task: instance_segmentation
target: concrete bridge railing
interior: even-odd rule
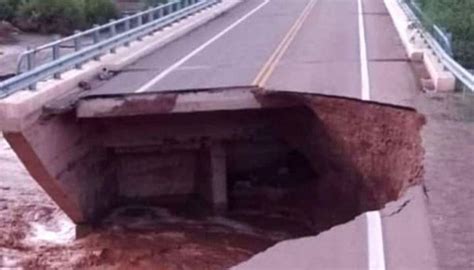
[[[28,87],[31,91],[36,89],[36,85],[39,81],[52,78],[59,79],[62,73],[71,69],[80,69],[83,63],[92,60],[98,60],[105,53],[114,53],[118,46],[128,46],[131,41],[141,38],[201,10],[221,1],[219,0],[174,0],[131,16],[127,16],[119,20],[112,21],[104,25],[98,26],[83,32],[78,32],[73,35],[25,52],[19,57],[17,70],[18,75],[0,83],[0,97],[4,97]],[[44,56],[39,58],[40,54]]]
[[[474,92],[474,75],[465,68],[452,57],[452,49],[448,40],[449,38],[432,22],[428,20],[418,6],[411,0],[397,0],[399,5],[403,10],[410,21],[418,28],[418,32],[421,37],[426,43],[428,48],[434,53],[445,69],[449,70],[460,83],[464,89]]]

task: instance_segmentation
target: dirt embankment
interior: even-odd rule
[[[310,95],[296,95],[289,93],[269,93],[286,99],[295,98],[305,104],[306,108],[293,111],[286,111],[273,117],[275,134],[280,134],[291,147],[304,155],[310,164],[313,172],[309,179],[275,205],[283,205],[297,213],[314,229],[313,233],[317,233],[352,219],[364,212],[382,208],[388,202],[398,199],[409,187],[420,184],[423,178],[423,159],[424,153],[420,133],[425,122],[424,117],[413,110],[401,107],[362,102],[357,100]]]

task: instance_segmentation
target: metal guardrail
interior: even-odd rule
[[[422,27],[428,31],[448,54],[453,57],[452,42],[452,35],[444,31],[429,18],[423,12],[417,3],[412,0],[405,0],[406,5],[408,6],[419,21]]]
[[[414,4],[412,0],[398,0],[400,5],[409,18],[411,20],[416,23],[419,28],[427,30],[421,33],[428,45],[434,52],[446,68],[462,83],[464,87],[474,92],[474,75],[455,60],[453,59],[452,55],[451,46],[447,47],[442,40],[446,38],[441,36],[436,37],[436,28],[439,29],[436,25],[432,24],[427,25],[427,22],[421,10]],[[426,28],[431,26],[434,29],[430,30]]]
[[[172,0],[170,2],[118,20],[114,20],[106,24],[81,32],[77,32],[73,35],[27,51],[19,56],[17,67],[17,75],[0,83],[0,98],[4,97],[21,90],[26,89],[35,90],[37,83],[43,80],[53,78],[57,79],[61,78],[61,73],[71,69],[80,69],[85,62],[92,60],[99,60],[102,55],[109,52],[114,54],[118,46],[128,46],[134,40],[140,40],[145,36],[173,23],[198,11],[217,3],[222,0]],[[43,57],[39,57],[41,53]]]

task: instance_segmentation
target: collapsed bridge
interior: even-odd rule
[[[420,246],[411,243],[429,243],[422,207],[412,202],[401,215],[391,216],[409,203],[405,199],[396,200],[410,187],[421,183],[423,176],[423,151],[420,133],[425,119],[413,109],[413,100],[421,88],[420,77],[429,82],[429,73],[410,61],[416,55],[403,47],[388,11],[382,1],[348,1],[310,0],[289,2],[281,0],[176,0],[27,51],[20,56],[18,66],[19,75],[0,82],[0,129],[33,178],[76,224],[105,226],[113,231],[116,225],[151,217],[154,228],[163,226],[183,231],[197,227],[196,219],[213,224],[237,221],[238,231],[258,237],[258,231],[269,241],[262,248],[283,240],[326,232],[311,239],[311,246],[303,249],[304,260],[317,260],[318,265],[326,259],[325,249],[334,255],[326,268],[364,268],[368,265],[413,262],[412,268],[429,268],[422,257]],[[397,211],[373,211],[394,200],[405,201]],[[370,212],[338,228],[328,229],[353,219],[365,211]],[[335,253],[327,244],[343,247]],[[124,214],[123,223],[113,219]],[[271,268],[278,264],[270,257]],[[206,237],[210,231],[203,225]],[[231,236],[224,234],[224,243]],[[354,249],[352,242],[361,246]]]
[[[55,100],[46,105],[30,124],[19,132],[6,132],[5,137],[33,177],[74,222],[80,224],[97,222],[114,208],[135,203],[173,207],[177,205],[196,205],[212,213],[225,214],[244,208],[289,215],[315,232],[320,231],[353,218],[362,212],[379,208],[389,201],[397,199],[408,187],[420,183],[423,171],[422,162],[423,152],[419,133],[424,121],[422,116],[412,109],[345,98],[265,89],[254,87],[225,88],[104,96],[85,93]]]

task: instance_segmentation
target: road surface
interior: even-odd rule
[[[361,98],[361,51],[366,49],[372,100],[403,104],[418,88],[417,81],[388,13],[382,1],[364,0],[360,11],[357,1],[347,0],[298,0],[290,2],[279,0],[264,1],[258,0],[248,0],[233,10],[213,21],[129,66],[117,76],[91,93],[93,95],[159,91],[261,84],[273,89],[316,93]],[[360,46],[360,34],[365,33],[365,49]],[[364,30],[359,25],[359,12],[363,13]],[[264,78],[258,78],[263,68],[269,70]]]

